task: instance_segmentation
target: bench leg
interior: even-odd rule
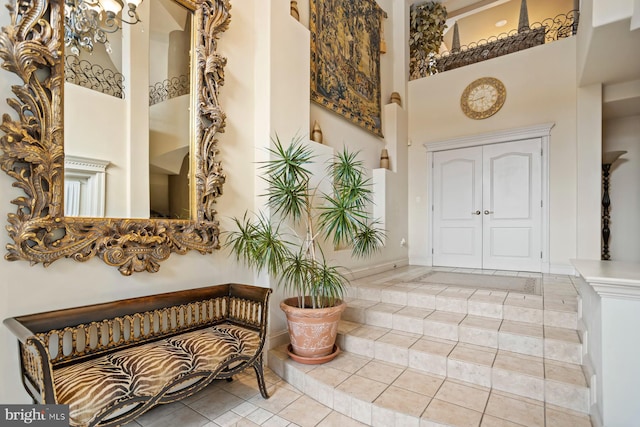
[[[258,385],[262,396],[266,399],[270,397],[267,391],[266,385],[264,377],[263,367],[262,360],[262,354],[256,360],[253,365],[254,370],[256,374]]]

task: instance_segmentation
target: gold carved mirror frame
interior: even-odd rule
[[[196,86],[197,108],[195,128],[195,190],[195,208],[191,220],[64,217],[64,155],[63,111],[64,67],[63,51],[64,35],[64,0],[13,0],[8,6],[11,23],[0,32],[0,57],[3,69],[16,74],[23,84],[10,87],[15,97],[6,101],[18,114],[17,120],[4,113],[0,129],[5,134],[0,137],[0,167],[15,180],[13,185],[26,193],[11,202],[18,206],[17,213],[9,213],[7,229],[14,243],[7,244],[6,260],[24,260],[46,266],[63,257],[85,261],[97,256],[127,276],[140,271],[157,272],[160,262],[166,260],[172,252],[183,254],[193,249],[204,254],[219,248],[219,225],[214,207],[225,179],[218,160],[217,133],[224,131],[226,117],[219,103],[219,89],[223,84],[226,59],[217,53],[218,36],[228,28],[230,20],[230,0],[180,0],[193,8],[196,37],[195,53],[192,57],[192,66],[197,68]]]

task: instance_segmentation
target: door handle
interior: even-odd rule
[[[481,211],[479,210],[474,211],[476,212],[471,212],[472,215],[481,215]]]
[[[495,212],[493,211],[485,210],[484,213],[486,215],[492,214]]]

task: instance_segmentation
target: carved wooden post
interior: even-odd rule
[[[609,248],[610,230],[609,224],[610,220],[610,213],[609,178],[612,164],[621,156],[627,152],[625,151],[615,151],[603,153],[602,174],[603,191],[602,202],[602,247],[601,260],[609,260],[610,258]]]

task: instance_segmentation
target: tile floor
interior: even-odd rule
[[[233,382],[216,381],[204,390],[182,401],[156,407],[125,427],[167,427],[278,426],[324,427],[335,426],[343,427],[368,425],[383,426],[418,426],[422,427],[433,426],[511,426],[584,427],[591,426],[589,416],[536,400],[432,374],[359,356],[344,353],[328,364],[313,366],[299,365],[310,381],[318,377],[335,385],[334,397],[343,391],[346,401],[351,390],[359,390],[359,395],[370,393],[371,401],[376,401],[376,413],[371,415],[372,423],[363,424],[339,412],[319,403],[322,399],[322,389],[318,388],[315,400],[284,381],[269,369],[264,372],[271,399],[266,400],[260,395],[253,370],[248,370],[235,377]],[[520,360],[503,360],[502,364],[522,363],[528,356],[517,355]],[[396,418],[401,414],[392,410],[402,408],[407,415],[406,420]],[[473,271],[482,274],[503,274],[506,272]],[[551,280],[569,280],[565,277],[555,277]],[[350,412],[367,409],[351,407]],[[570,374],[559,369],[558,375]],[[340,404],[334,401],[332,406],[338,408]],[[529,365],[530,369],[542,368]],[[544,368],[554,370],[551,365]]]
[[[328,408],[300,392],[266,369],[265,373],[270,399],[263,399],[260,393],[252,370],[248,370],[235,377],[233,382],[216,381],[200,392],[181,401],[156,407],[124,427],[217,427],[236,426],[240,427],[259,426],[271,427],[298,426],[339,427],[360,426],[364,425]]]

